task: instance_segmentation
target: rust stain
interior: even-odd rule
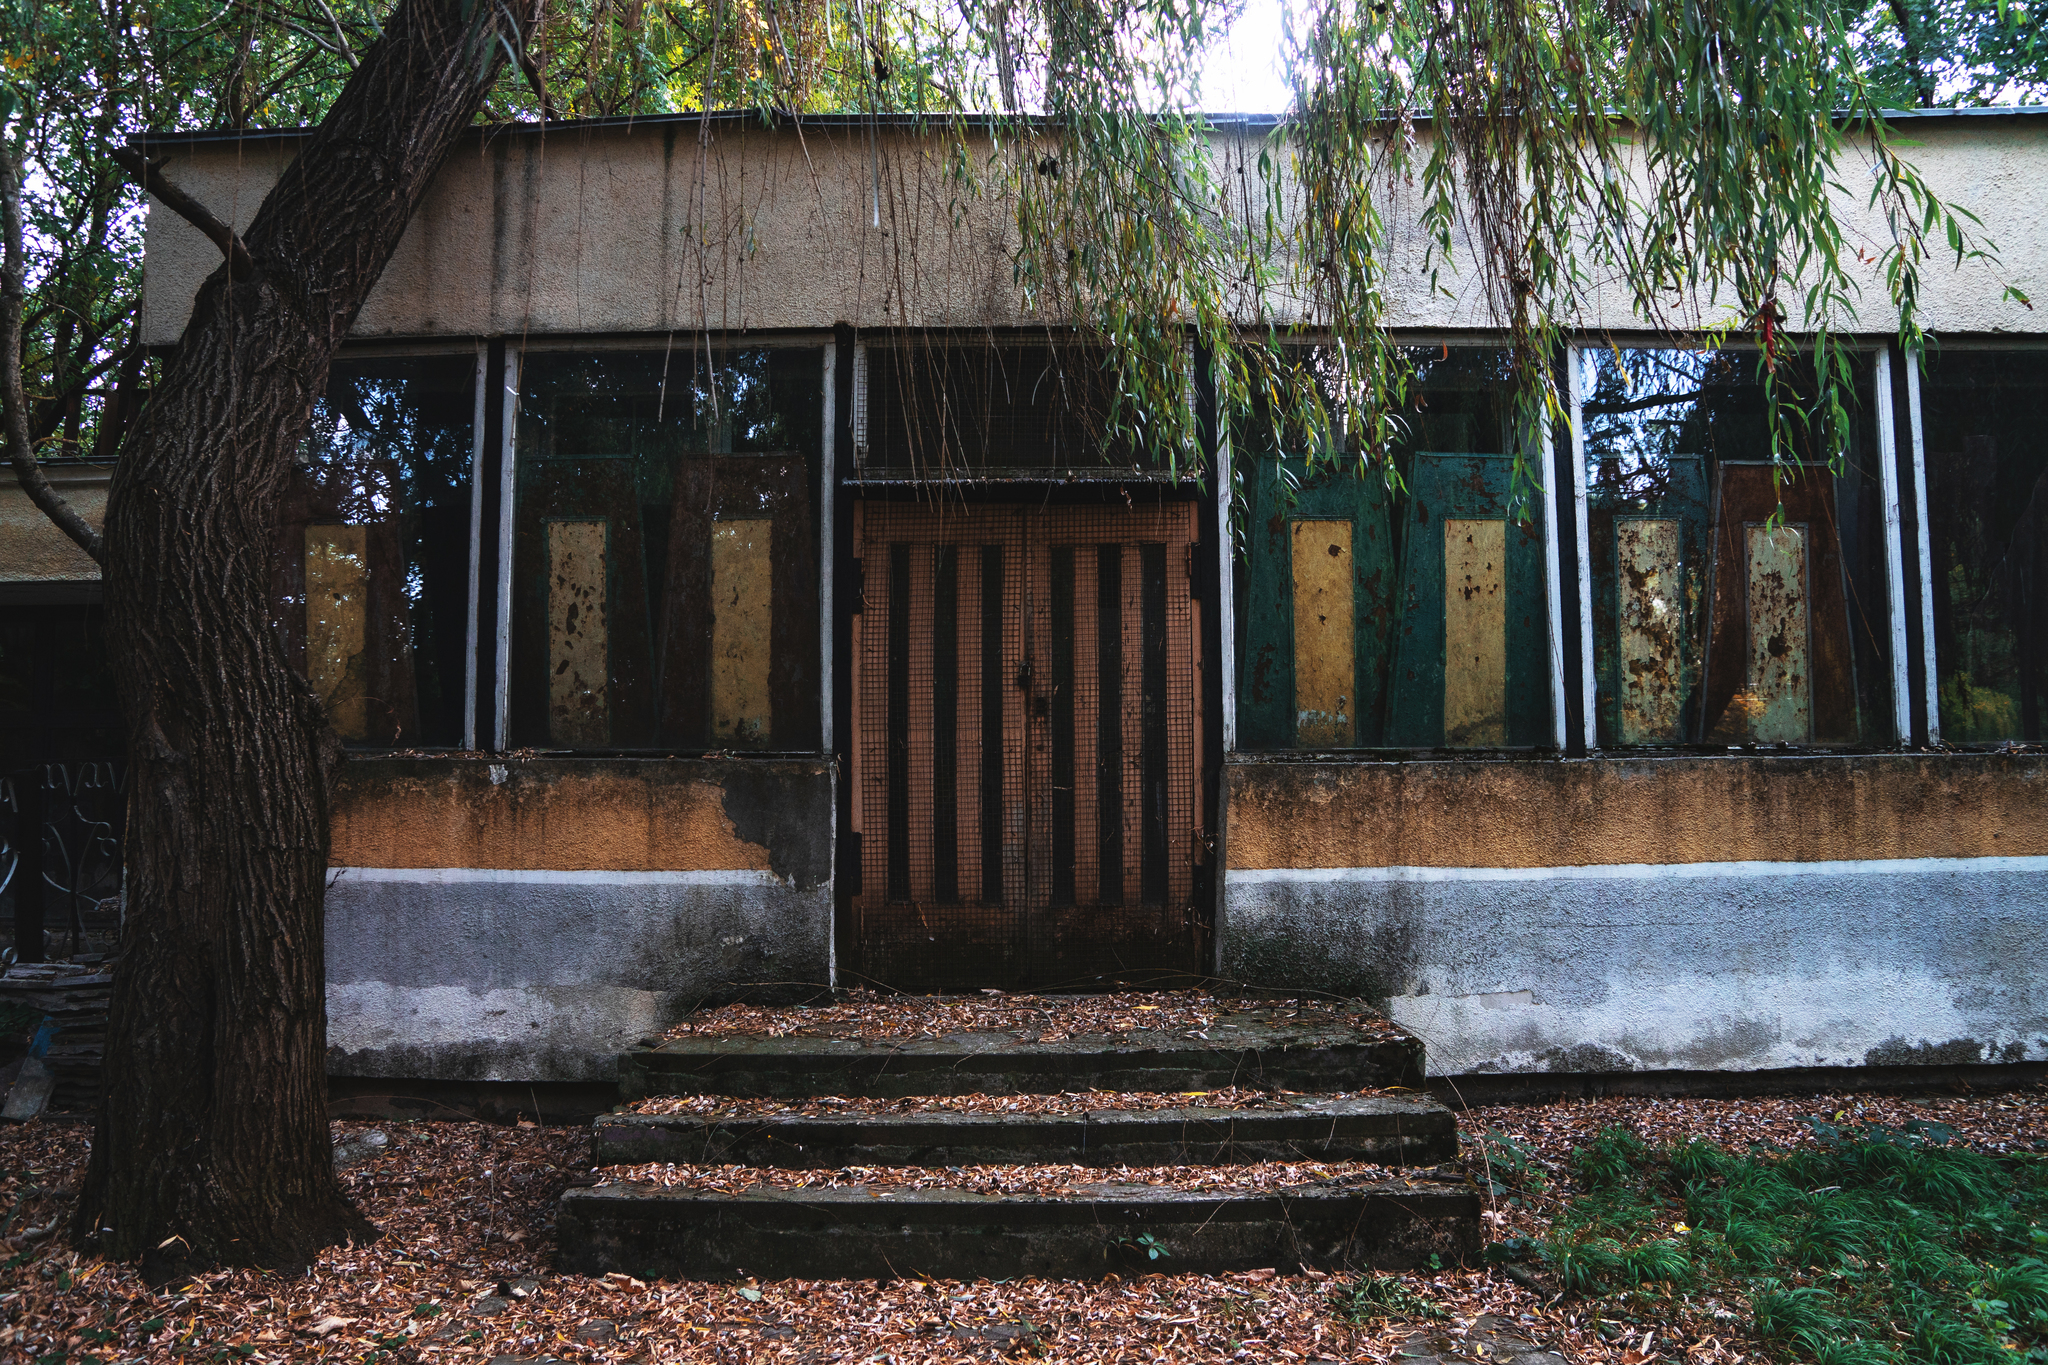
[[[1618,640],[1620,664],[1620,730],[1624,744],[1675,742],[1683,739],[1683,690],[1680,668],[1684,611],[1681,597],[1680,524],[1677,520],[1629,518],[1615,522],[1618,575]]]
[[[1444,522],[1445,566],[1445,640],[1444,741],[1447,747],[1493,747],[1506,742],[1506,600],[1505,585],[1506,521],[1448,519]]]
[[[1310,748],[1347,747],[1354,743],[1353,698],[1355,694],[1355,599],[1352,584],[1352,523],[1341,520],[1300,520],[1293,524],[1291,552],[1293,588],[1296,736],[1298,745]]]
[[[354,784],[333,811],[330,861],[333,865],[393,868],[462,867],[519,870],[709,871],[770,869],[768,849],[740,838],[725,811],[723,786],[712,780],[651,779],[614,772],[578,772],[545,764],[488,764],[479,762]]]
[[[1806,527],[1786,524],[1774,529],[1754,524],[1747,527],[1749,658],[1749,733],[1759,743],[1808,743],[1812,737]]]
[[[360,741],[368,737],[366,646],[368,595],[367,527],[356,525],[315,525],[305,528],[305,551],[307,666],[309,681],[324,704],[330,724],[344,740]]]
[[[1617,760],[1601,763],[1233,764],[1227,771],[1232,869],[1403,866],[1515,868],[1630,863],[1841,860],[2048,855],[2048,757],[1996,755],[1746,756]]]
[[[547,523],[547,595],[549,658],[549,735],[552,742],[573,746],[603,746],[610,741],[607,573],[609,524],[601,520],[562,520]]]

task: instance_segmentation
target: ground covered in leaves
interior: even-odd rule
[[[343,1170],[350,1191],[386,1235],[373,1245],[332,1249],[303,1277],[230,1270],[153,1292],[129,1269],[76,1254],[62,1235],[88,1146],[84,1126],[39,1122],[0,1129],[0,1360],[21,1361],[574,1361],[944,1362],[1037,1357],[1061,1361],[1387,1361],[1420,1324],[1455,1342],[1488,1312],[1570,1361],[1619,1364],[1814,1360],[1798,1341],[1757,1336],[1758,1304],[1703,1283],[1564,1292],[1558,1268],[1537,1255],[1472,1269],[1375,1278],[1259,1272],[1217,1276],[1161,1274],[1107,1281],[660,1283],[554,1275],[550,1217],[562,1186],[589,1177],[587,1129],[457,1123],[335,1124],[337,1140],[366,1155]],[[1586,1197],[1611,1189],[1583,1158],[1619,1129],[1648,1149],[1702,1137],[1735,1154],[1757,1143],[1827,1158],[1827,1128],[1936,1122],[1954,1131],[1951,1147],[2011,1165],[2048,1145],[2048,1091],[1916,1101],[1885,1097],[1826,1096],[1751,1100],[1610,1100],[1474,1110],[1463,1115],[1471,1172],[1490,1192],[1489,1233],[1511,1258],[1515,1243],[1589,1231]],[[1682,1239],[1676,1212],[1650,1241]],[[390,1137],[380,1150],[360,1140],[374,1126]]]
[[[1222,998],[1201,990],[1129,992],[1068,996],[1045,996],[987,990],[974,995],[932,998],[852,990],[830,1003],[785,1007],[733,1004],[697,1012],[668,1031],[669,1038],[739,1037],[817,1037],[900,1041],[962,1033],[1010,1033],[1025,1041],[1058,1042],[1072,1039],[1164,1030],[1198,1037],[1228,1013],[1254,1011],[1265,1019],[1346,1027],[1377,1036],[1395,1033],[1385,1018],[1351,1001],[1243,998]]]

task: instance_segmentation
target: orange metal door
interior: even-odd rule
[[[865,598],[854,622],[853,828],[859,841],[860,878],[850,897],[849,976],[906,990],[1028,985],[1044,988],[1160,980],[1199,973],[1204,939],[1194,894],[1207,843],[1203,826],[1198,606],[1189,593],[1188,558],[1197,516],[1192,502],[1133,509],[864,503],[854,513]]]

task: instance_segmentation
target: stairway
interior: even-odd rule
[[[658,1041],[621,1058],[622,1111],[599,1119],[592,1133],[598,1184],[565,1192],[556,1223],[563,1270],[693,1278],[1084,1277],[1138,1271],[1202,1272],[1277,1267],[1397,1269],[1466,1261],[1480,1246],[1477,1190],[1452,1168],[1458,1141],[1452,1114],[1420,1091],[1421,1044],[1374,1017],[1263,1004],[1215,1008],[1198,1027],[1137,1027],[1093,1034],[1033,1029],[932,1030],[921,1036],[839,1036],[787,1010],[761,1031],[715,1030]]]

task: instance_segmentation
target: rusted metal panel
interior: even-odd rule
[[[326,709],[329,721],[343,740],[360,742],[368,737],[368,671],[366,653],[369,588],[368,528],[360,525],[312,525],[305,529],[306,641],[307,676]]]
[[[770,673],[774,619],[772,542],[773,522],[766,519],[718,521],[711,529],[711,588],[713,599],[711,691],[714,747],[759,748],[767,743],[772,732]]]
[[[1448,747],[1488,747],[1506,744],[1507,674],[1506,521],[1453,519],[1444,522],[1445,568],[1444,588],[1445,624],[1444,741]]]
[[[1618,659],[1621,743],[1630,744],[1678,742],[1683,739],[1685,688],[1681,665],[1684,654],[1685,605],[1683,600],[1682,524],[1676,519],[1626,518],[1614,522],[1617,568]]]
[[[547,611],[549,654],[549,736],[554,743],[577,746],[603,746],[610,742],[610,694],[608,632],[608,522],[600,520],[558,520],[547,523]]]
[[[1355,743],[1356,656],[1354,634],[1356,603],[1353,583],[1352,522],[1332,520],[1297,520],[1292,524],[1291,553],[1294,629],[1294,695],[1297,744],[1303,747],[1349,747]]]
[[[1811,687],[1806,526],[1750,524],[1746,526],[1750,681],[1749,692],[1750,734],[1759,743],[1807,743],[1811,737]]]

